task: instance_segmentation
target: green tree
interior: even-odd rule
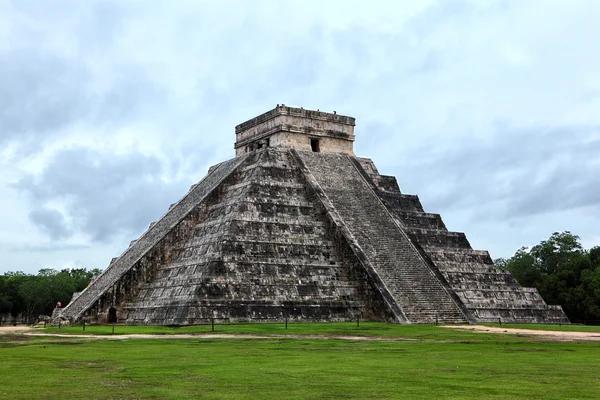
[[[37,275],[25,274],[21,272],[10,272],[0,276],[0,314],[9,313],[14,317],[20,314],[25,316],[28,321],[32,322],[41,314],[50,315],[58,301],[66,305],[70,300],[74,292],[83,290],[89,283],[92,277],[100,273],[98,269],[91,270],[79,269],[65,269],[61,271],[46,268],[38,271]]]
[[[7,278],[4,276],[0,276],[0,319],[3,314],[7,314],[11,312],[13,305],[12,299],[9,294],[8,287]],[[2,323],[1,319],[0,322]]]
[[[580,238],[568,231],[560,233],[554,232],[547,241],[543,241],[531,249],[530,254],[534,257],[537,268],[544,274],[551,274],[570,262],[573,257],[580,256],[583,252],[583,248],[579,241]]]
[[[560,233],[556,232],[552,234],[550,238],[529,249],[524,247],[520,249],[509,259],[498,259],[495,264],[500,268],[509,270],[520,284],[527,287],[535,287],[547,303],[561,305],[568,317],[572,320],[591,320],[600,319],[600,246],[587,251],[583,248],[580,242],[580,238],[568,231]]]
[[[593,268],[597,268],[600,267],[600,246],[597,246],[592,248],[589,252],[590,262]]]

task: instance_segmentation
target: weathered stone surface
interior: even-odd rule
[[[365,313],[365,296],[357,296],[357,292],[365,291],[363,279],[352,278],[351,268],[340,262],[322,210],[310,198],[299,170],[288,152],[270,149],[252,154],[240,167],[235,179],[226,182],[218,189],[221,195],[206,205],[202,221],[194,227],[194,234],[174,248],[170,262],[159,265],[155,279],[142,287],[135,301],[125,305],[123,312],[127,322],[135,324],[194,324],[210,318],[240,321],[265,320],[301,317],[322,320],[346,320]],[[378,318],[385,319],[384,312]]]
[[[119,257],[113,260],[104,272],[62,310],[61,318],[125,322],[131,324],[198,324],[213,318],[230,321],[262,321],[290,319],[333,320],[366,319],[411,323],[496,321],[513,322],[568,322],[560,307],[546,305],[535,289],[522,288],[509,273],[495,269],[487,252],[473,250],[464,234],[448,231],[439,214],[426,213],[417,196],[402,194],[395,177],[380,175],[371,160],[353,156],[354,119],[350,117],[282,106],[237,126],[236,158],[210,168],[208,175],[175,204]]]
[[[244,156],[222,163],[210,173],[192,190],[177,203],[177,207],[170,208],[166,214],[152,226],[131,246],[99,276],[75,299],[64,308],[62,314],[66,317],[73,319],[78,319],[97,302],[101,296],[112,290],[113,299],[104,299],[108,303],[115,304],[117,292],[121,289],[129,290],[133,288],[135,279],[131,276],[138,272],[135,267],[139,262],[141,258],[149,252],[162,240],[175,229],[190,212],[210,194],[226,178],[244,161]],[[126,274],[130,275],[123,279]]]
[[[278,105],[275,109],[269,111],[241,124],[236,127],[236,140],[235,147],[237,156],[265,147],[284,148],[292,148],[310,151],[315,144],[320,152],[342,152],[353,155],[353,148],[355,119],[347,116]]]
[[[521,287],[510,272],[498,270],[487,252],[472,249],[464,233],[449,232],[439,214],[426,214],[416,196],[410,197],[412,201],[407,201],[407,195],[401,193],[397,185],[390,185],[388,180],[379,175],[373,163],[367,159],[357,159],[357,164],[374,191],[393,215],[400,221],[403,230],[433,270],[437,270],[441,275],[440,281],[445,281],[471,315],[477,321],[498,321],[520,323],[564,323],[569,321],[560,306],[549,306],[543,301],[536,289]]]
[[[349,156],[342,154],[322,154],[298,151],[296,153],[316,180],[339,217],[339,222],[347,228],[348,240],[356,249],[360,249],[361,261],[367,268],[372,268],[382,283],[381,291],[392,296],[394,304],[402,311],[397,317],[399,322],[433,323],[437,320],[445,322],[466,322],[466,318],[461,312],[449,294],[430,269],[386,208],[356,169]]]

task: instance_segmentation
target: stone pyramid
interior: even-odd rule
[[[568,321],[560,306],[547,306],[535,289],[521,287],[509,272],[496,269],[488,253],[472,249],[464,234],[448,231],[439,215],[425,212],[417,196],[402,194],[394,177],[380,175],[371,159],[355,157],[353,150],[355,120],[351,117],[278,105],[272,110],[236,127],[236,158],[211,167],[206,178],[194,186],[118,258],[114,259],[105,271],[63,309],[62,316],[73,321],[118,322],[130,324],[182,325],[204,323],[213,318],[226,321],[272,321],[290,319],[337,321],[360,319],[409,323],[474,323],[482,321],[563,323]]]

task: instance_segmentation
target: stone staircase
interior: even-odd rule
[[[389,211],[398,218],[411,241],[422,253],[433,269],[437,269],[449,286],[469,312],[477,321],[486,322],[543,323],[568,323],[566,316],[559,306],[547,306],[535,288],[522,288],[510,272],[496,269],[488,252],[473,250],[464,233],[448,231],[439,214],[426,214],[417,196],[402,194],[394,178],[379,175],[371,160],[362,158],[355,163],[361,173]]]
[[[380,280],[379,288],[385,296],[389,295],[400,310],[399,320],[407,319],[401,322],[421,323],[432,323],[437,321],[447,323],[465,323],[466,319],[449,294],[425,262],[377,196],[365,181],[349,157],[343,154],[315,153],[291,150],[305,171],[316,190],[322,190],[324,196],[322,201],[329,202],[338,224],[342,224],[347,230],[348,241],[355,244],[354,249],[363,260],[363,264],[372,266]],[[402,200],[416,208],[415,198],[409,197]]]

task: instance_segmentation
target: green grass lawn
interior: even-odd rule
[[[286,332],[284,324],[217,325],[217,333],[356,335],[418,339],[411,341],[361,341],[290,338],[246,339],[134,339],[121,341],[47,337],[43,338],[18,335],[0,335],[0,398],[15,399],[80,399],[172,399],[201,398],[218,399],[237,398],[260,399],[427,399],[435,398],[476,399],[538,399],[597,398],[600,390],[600,343],[547,343],[538,338],[456,331],[432,326],[406,326],[366,323],[359,328],[352,324],[292,324]],[[182,328],[147,327],[118,327],[120,333],[137,333],[210,332],[210,326]],[[67,327],[60,332],[81,333],[81,327]],[[111,327],[87,327],[86,332],[100,331]]]

